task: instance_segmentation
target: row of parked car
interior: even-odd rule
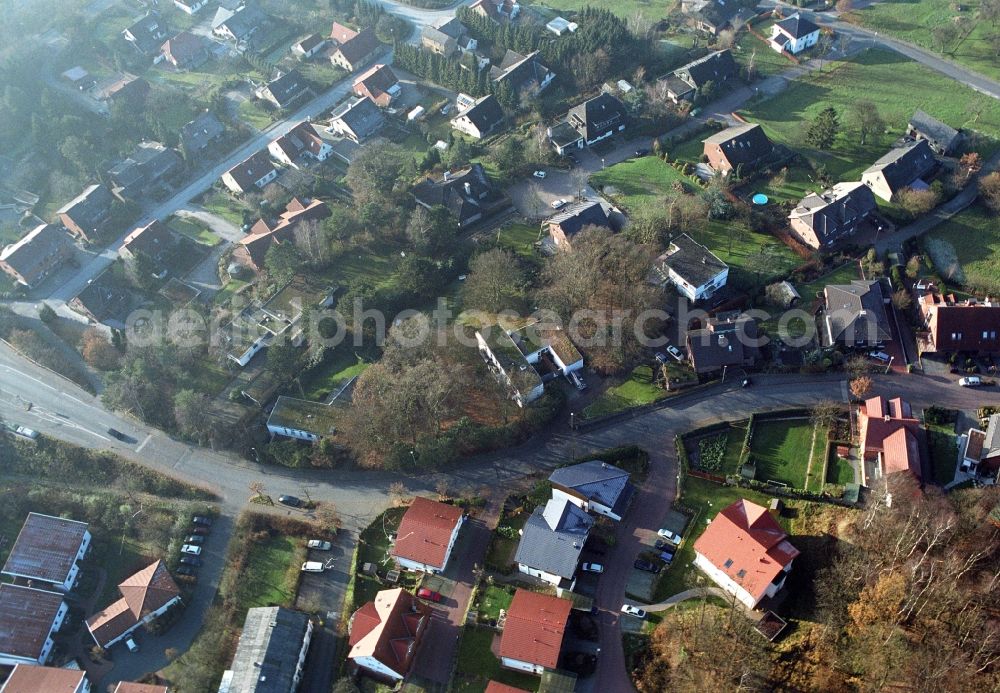
[[[639,556],[634,562],[633,567],[638,570],[658,574],[664,567],[670,565],[682,540],[680,535],[666,528],[662,528],[657,532],[658,538],[653,546],[658,553],[658,560],[652,560]],[[646,618],[646,612],[642,608],[624,603],[621,609],[622,613],[634,616],[641,619]]]
[[[190,534],[186,536],[180,550],[179,564],[174,572],[178,575],[186,577],[192,581],[197,580],[197,570],[202,564],[201,554],[203,545],[212,525],[212,521],[210,517],[196,515],[192,519],[192,525],[190,529]]]

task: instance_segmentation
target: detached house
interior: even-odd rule
[[[0,583],[0,666],[13,666],[20,663],[44,665],[52,652],[54,644],[53,636],[60,628],[68,612],[68,607],[61,593],[8,583]]]
[[[348,658],[355,667],[377,678],[392,683],[403,680],[410,670],[431,618],[430,609],[405,590],[397,588],[378,592],[374,600],[365,604],[352,615],[348,624],[350,649]]]
[[[290,51],[301,60],[309,59],[322,51],[326,46],[327,42],[325,38],[318,34],[313,33],[309,35],[293,44]]]
[[[477,0],[469,6],[470,10],[480,15],[496,21],[509,21],[517,18],[520,12],[520,4],[514,0]]]
[[[861,180],[877,196],[890,202],[898,191],[908,187],[926,190],[927,184],[920,179],[936,166],[936,160],[928,142],[922,139],[900,147],[893,148],[862,173]]]
[[[534,51],[526,55],[523,55],[508,49],[501,63],[490,68],[490,78],[494,85],[508,84],[516,94],[528,89],[532,89],[536,92],[541,92],[550,84],[555,77],[554,73],[541,63],[539,59],[540,51]]]
[[[548,327],[535,322],[517,330],[505,330],[498,324],[475,333],[480,354],[499,381],[503,382],[511,389],[513,399],[522,407],[540,397],[544,391],[543,383],[561,375],[573,379],[575,372],[583,368],[584,362],[583,357],[564,331],[557,327]]]
[[[1000,483],[1000,414],[993,414],[989,418],[985,431],[973,428],[968,431],[963,444],[961,470],[965,472],[977,475],[991,480],[995,483]]]
[[[752,610],[765,598],[774,597],[783,586],[794,560],[801,553],[788,540],[785,532],[767,509],[742,498],[721,511],[709,524],[695,543],[695,565],[709,576],[714,582]]]
[[[878,395],[867,400],[859,407],[858,415],[859,445],[863,454],[861,469],[862,485],[871,486],[872,482],[887,475],[898,472],[909,472],[919,481],[923,479],[924,462],[922,450],[926,447],[925,434],[918,420],[914,417],[910,403],[898,397],[890,400]]]
[[[264,693],[268,691],[295,691],[301,680],[313,630],[313,624],[307,614],[282,607],[251,607],[247,612],[233,661],[229,669],[224,672],[219,690],[231,693]]]
[[[465,517],[460,507],[430,500],[417,496],[413,501],[404,514],[396,534],[396,539],[390,554],[402,569],[436,574],[444,572]]]
[[[500,130],[504,124],[505,118],[503,111],[499,103],[493,95],[488,95],[475,101],[475,103],[450,121],[453,128],[458,131],[477,139],[481,139],[489,136]]]
[[[375,103],[380,108],[387,108],[400,93],[401,89],[398,78],[389,66],[382,64],[376,64],[367,70],[354,81],[353,90],[355,95],[362,98],[366,97]]]
[[[174,173],[183,167],[183,161],[175,150],[166,147],[158,142],[147,141],[140,143],[128,158],[118,162],[107,172],[114,184],[113,194],[121,200],[135,199],[149,193],[149,189],[155,184]]]
[[[685,336],[685,343],[688,360],[695,372],[700,375],[716,373],[727,368],[753,366],[759,355],[757,344],[758,331],[756,321],[749,316],[735,313],[723,314],[709,319],[707,325],[703,328],[688,330]]]
[[[774,146],[759,124],[751,123],[727,128],[704,140],[704,154],[710,167],[725,176],[736,170],[738,174],[745,174],[752,171],[772,154]]]
[[[146,568],[125,579],[118,587],[123,597],[86,620],[86,625],[96,644],[105,649],[124,639],[141,626],[150,622],[167,611],[172,606],[180,601],[180,591],[162,560],[158,560]]]
[[[88,552],[91,541],[87,523],[32,512],[28,514],[0,573],[16,580],[30,581],[34,586],[68,593],[74,586],[79,572],[79,563]]]
[[[539,675],[548,670],[554,670],[558,667],[559,659],[572,605],[569,600],[518,588],[508,609],[500,643],[500,660],[504,667]]]
[[[208,4],[208,0],[173,0],[176,8],[189,15],[194,15]]]
[[[628,123],[628,112],[626,106],[614,96],[603,93],[574,107],[568,112],[566,120],[548,131],[549,138],[557,152],[561,155],[574,148],[589,146],[625,130]]]
[[[312,91],[309,85],[297,70],[291,70],[271,81],[257,91],[257,96],[270,102],[280,109],[286,109],[293,105],[301,98]]]
[[[556,247],[561,250],[571,250],[574,237],[583,229],[587,227],[597,227],[611,229],[611,223],[603,204],[599,200],[585,199],[570,204],[542,223]]]
[[[148,56],[156,54],[167,35],[167,29],[158,12],[150,12],[121,32],[124,37],[140,54]]]
[[[938,120],[921,110],[916,110],[907,125],[906,135],[911,138],[926,141],[935,153],[944,156],[951,155],[962,141],[963,137],[961,132]]]
[[[811,193],[802,199],[789,215],[790,225],[795,236],[805,244],[815,249],[829,246],[852,235],[860,229],[863,223],[876,209],[876,203],[871,189],[861,182],[841,182],[821,193]]]
[[[366,98],[357,98],[341,106],[332,113],[329,130],[356,143],[360,143],[375,135],[385,125],[385,117],[373,101]]]
[[[238,47],[244,46],[261,27],[266,22],[266,16],[254,7],[250,7],[241,4],[235,9],[229,9],[223,6],[219,7],[212,21],[211,26],[213,35],[223,39],[234,41]]]
[[[581,552],[595,520],[565,495],[558,498],[553,497],[543,506],[538,506],[527,520],[521,532],[521,538],[514,558],[520,572],[554,585],[560,595],[563,590],[573,591]]]
[[[276,178],[278,173],[265,151],[261,150],[223,174],[221,178],[224,185],[236,194],[259,191]]]
[[[779,53],[785,51],[795,55],[813,46],[818,42],[820,34],[820,27],[797,12],[772,25],[769,45]]]
[[[357,33],[335,22],[331,37],[337,45],[330,57],[332,63],[342,68],[348,72],[354,72],[372,62],[383,47],[372,28],[366,28]]]
[[[286,165],[298,168],[298,163],[304,156],[317,161],[325,161],[332,152],[332,146],[322,139],[310,122],[302,121],[293,127],[288,133],[272,141],[268,147],[268,151],[274,159]]]
[[[273,436],[280,436],[313,442],[332,435],[336,430],[337,421],[335,408],[329,404],[280,395],[274,405],[266,423],[267,430]]]
[[[460,228],[467,227],[499,210],[507,207],[510,201],[494,187],[481,164],[476,163],[465,169],[455,172],[445,172],[440,179],[426,178],[415,186],[411,191],[417,203],[429,209],[439,205],[446,207],[456,220]]]
[[[659,278],[662,283],[670,283],[683,295],[691,301],[706,300],[727,284],[729,267],[708,249],[695,241],[686,234],[681,234],[672,239],[666,252],[658,257],[654,266],[654,276]]]
[[[180,135],[180,146],[188,157],[195,155],[205,150],[212,144],[222,138],[225,132],[224,126],[212,112],[206,111],[193,120],[187,123],[182,127]]]
[[[161,45],[160,53],[164,60],[178,70],[189,70],[197,68],[206,62],[209,57],[209,53],[202,38],[185,31],[178,34]]]
[[[0,268],[16,282],[28,288],[33,288],[43,281],[51,272],[57,269],[73,255],[73,244],[62,228],[48,224],[41,224],[31,231],[18,241],[5,247],[0,252]]]
[[[585,511],[599,514],[616,521],[621,520],[633,497],[635,490],[630,481],[628,472],[608,463],[597,460],[589,461],[556,469],[549,477],[549,481],[552,485],[552,498],[556,500],[565,500]]]
[[[988,298],[983,303],[973,300],[957,301],[952,293],[943,295],[935,291],[922,295],[918,301],[918,308],[927,330],[925,340],[921,346],[923,352],[971,352],[983,355],[1000,354],[1000,303]]]
[[[4,684],[0,688],[0,693],[91,693],[91,685],[84,671],[77,669],[60,668],[19,663],[14,668]]]
[[[697,29],[716,36],[724,29],[736,26],[737,23],[744,23],[755,15],[755,11],[748,7],[743,7],[735,0],[699,0],[695,2],[682,2],[682,10],[690,15],[692,23]]]
[[[886,305],[891,302],[888,293],[880,280],[855,280],[845,285],[827,285],[824,289],[825,308],[822,316],[821,343],[825,346],[838,344],[848,348],[868,349],[880,346],[892,339],[887,313]]]
[[[127,235],[118,251],[120,257],[127,260],[134,259],[139,255],[143,255],[152,261],[157,270],[164,264],[177,249],[179,244],[179,236],[165,224],[156,219],[145,226],[137,228]]]
[[[261,219],[252,226],[247,235],[238,241],[232,255],[233,261],[258,273],[263,267],[267,252],[274,243],[294,242],[294,231],[298,224],[307,221],[319,221],[329,217],[331,213],[329,208],[323,201],[316,199],[307,204],[294,197],[279,216],[277,222],[272,225]],[[236,360],[242,366],[249,360],[250,354],[245,361],[241,358]]]
[[[716,85],[723,83],[738,74],[737,67],[730,50],[726,49],[711,53],[703,57],[685,65],[659,80],[664,84],[667,97],[671,99],[674,103],[678,103],[682,100],[693,101],[701,89],[710,82]]]
[[[90,241],[100,235],[101,227],[107,223],[111,216],[114,202],[111,192],[104,185],[94,184],[85,188],[81,194],[57,210],[57,214],[65,227],[73,234],[85,241]]]

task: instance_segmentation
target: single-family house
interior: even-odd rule
[[[277,77],[258,89],[257,96],[270,102],[280,109],[286,109],[290,107],[307,94],[311,94],[313,90],[297,70],[291,70]]]
[[[519,406],[523,407],[542,396],[544,392],[544,386],[540,375],[527,361],[508,333],[497,324],[482,331],[476,331],[477,344],[481,356],[499,381],[504,383],[511,391],[511,396]]]
[[[870,188],[860,181],[838,183],[821,193],[811,193],[802,199],[789,215],[791,229],[796,237],[808,246],[817,249],[829,246],[851,236],[860,229],[863,223],[876,209],[875,198]]]
[[[772,25],[769,43],[772,49],[780,53],[784,51],[796,55],[813,46],[818,42],[820,34],[820,27],[802,15],[799,11],[788,17],[779,21]]]
[[[554,585],[560,595],[563,590],[573,591],[580,556],[594,522],[592,517],[565,496],[550,498],[545,505],[537,507],[527,520],[521,532],[521,538],[514,557],[520,572]]]
[[[679,68],[659,80],[664,84],[666,94],[674,103],[678,103],[682,100],[693,101],[701,90],[709,83],[717,86],[738,74],[736,63],[728,49],[724,49],[710,53]]]
[[[723,175],[727,175],[735,170],[738,175],[750,173],[762,162],[768,159],[774,150],[774,146],[760,125],[755,123],[747,123],[725,129],[703,140],[703,152],[709,166],[715,171]]]
[[[728,368],[751,367],[759,356],[757,323],[752,317],[734,312],[709,318],[705,327],[688,330],[685,335],[685,343],[688,361],[695,372],[700,375],[716,373]]]
[[[923,450],[926,446],[925,434],[918,419],[914,417],[909,402],[899,397],[891,399],[879,396],[868,399],[860,405],[857,418],[859,434],[859,447],[864,455],[860,471],[863,486],[871,486],[874,481],[895,472],[910,472],[918,481],[923,479],[925,466]]]
[[[381,110],[370,98],[355,98],[334,110],[331,116],[329,129],[333,132],[354,142],[361,143],[376,134],[385,124],[385,118]]]
[[[926,140],[921,139],[892,149],[862,173],[861,180],[877,196],[887,201],[892,200],[895,194],[907,187],[926,189],[928,185],[920,179],[935,168],[936,162],[933,151]]]
[[[517,688],[491,679],[486,686],[485,693],[528,693],[525,689]]]
[[[428,51],[447,57],[452,55],[458,51],[458,38],[449,34],[433,25],[429,24],[424,26],[421,32],[421,46]]]
[[[69,232],[83,240],[90,241],[100,235],[101,229],[111,217],[113,206],[113,197],[108,188],[101,184],[92,184],[84,189],[78,196],[61,207],[57,211],[60,220]]]
[[[29,288],[35,287],[73,255],[73,245],[69,237],[61,227],[48,224],[41,224],[28,233],[18,241],[3,248],[0,252],[0,268],[17,283]]]
[[[688,14],[691,22],[695,28],[715,36],[725,29],[744,24],[756,14],[753,8],[743,6],[736,0],[709,0],[706,2],[682,3],[682,10]]]
[[[176,8],[189,15],[194,15],[202,9],[208,4],[208,0],[174,0],[174,4]]]
[[[114,185],[113,194],[123,200],[135,199],[149,193],[150,187],[183,168],[183,161],[176,151],[158,142],[147,141],[139,143],[130,156],[118,162],[107,172]]]
[[[87,553],[91,542],[91,536],[87,523],[31,512],[27,517],[0,572],[16,581],[30,581],[33,586],[45,589],[53,589],[60,592],[68,592],[74,587],[79,571],[79,563]]]
[[[556,247],[561,250],[571,250],[574,237],[583,229],[587,227],[597,227],[611,229],[611,223],[604,206],[600,200],[592,199],[584,199],[571,203],[542,223]]]
[[[479,99],[469,108],[461,112],[450,121],[453,129],[477,139],[485,138],[499,131],[505,122],[505,116],[499,103],[493,95],[487,95]]]
[[[68,612],[68,607],[62,593],[9,583],[0,583],[0,666],[13,666],[20,663],[44,665],[50,656],[54,645],[53,636],[60,628]]]
[[[305,37],[294,43],[291,47],[291,53],[301,60],[309,59],[320,52],[326,47],[327,41],[324,37],[319,34],[314,33]]]
[[[122,598],[85,620],[88,630],[97,645],[105,649],[124,639],[141,626],[154,620],[180,601],[180,591],[162,560],[158,560],[118,584]]]
[[[571,601],[553,596],[518,588],[508,609],[500,643],[500,661],[504,667],[539,675],[545,671],[557,669],[572,605]]]
[[[60,77],[76,89],[84,91],[96,85],[96,79],[86,69],[81,66],[77,65],[66,70],[60,74]]]
[[[222,138],[226,129],[213,112],[205,111],[182,127],[179,138],[181,148],[185,153],[187,157],[191,157],[205,150],[212,144]]]
[[[722,510],[709,524],[695,543],[695,565],[704,572],[720,587],[734,596],[747,607],[753,609],[765,598],[774,597],[784,585],[795,558],[801,553],[788,540],[788,536],[768,509],[744,499],[740,499]]]
[[[84,671],[77,669],[49,667],[23,663],[18,663],[0,689],[0,693],[91,693],[91,685]]]
[[[411,192],[417,203],[429,209],[439,205],[446,207],[457,222],[459,227],[464,228],[508,206],[510,201],[493,185],[481,164],[475,163],[465,169],[455,172],[446,172],[438,179],[427,177],[413,188]]]
[[[958,301],[953,294],[941,294],[936,291],[929,291],[918,299],[918,307],[926,329],[926,336],[921,345],[922,352],[971,352],[983,355],[1000,354],[1000,303],[988,298],[982,302],[971,299]]]
[[[267,431],[273,436],[282,436],[312,442],[331,435],[335,432],[337,420],[335,416],[336,410],[332,405],[285,396],[279,396],[266,422]]]
[[[575,32],[578,28],[578,24],[559,16],[546,23],[546,29],[557,36],[562,36],[563,34]]]
[[[355,95],[362,98],[366,97],[382,108],[387,108],[400,93],[401,89],[398,78],[389,66],[380,63],[371,67],[354,80],[353,89]]]
[[[311,123],[307,121],[302,121],[296,125],[284,135],[272,141],[267,148],[273,158],[285,165],[299,168],[298,162],[305,156],[317,161],[325,161],[332,152],[332,146],[320,137]]]
[[[141,254],[152,261],[157,270],[172,256],[179,246],[179,236],[165,224],[155,219],[144,226],[136,228],[125,237],[121,246],[118,251],[118,255],[125,260],[134,260]]]
[[[223,39],[234,41],[238,46],[245,46],[255,33],[263,26],[267,19],[261,11],[254,7],[240,4],[234,10],[220,5],[211,23],[213,35]]]
[[[490,68],[490,78],[494,85],[508,84],[516,94],[529,89],[536,93],[544,90],[555,78],[555,74],[540,62],[540,52],[536,51],[523,55],[508,49],[501,63]]]
[[[490,18],[495,21],[509,21],[517,18],[520,13],[520,4],[514,0],[477,0],[469,6],[470,10],[484,17]]]
[[[963,134],[954,128],[940,121],[921,110],[916,110],[908,123],[906,136],[914,139],[925,140],[936,154],[944,156],[952,154],[963,140]]]
[[[260,150],[222,175],[221,179],[224,185],[234,193],[239,194],[259,191],[276,178],[278,173],[265,150]]]
[[[164,60],[178,70],[189,70],[197,68],[206,62],[210,55],[203,38],[186,31],[182,31],[172,38],[163,43],[160,50]]]
[[[329,208],[322,200],[315,199],[307,203],[294,197],[273,224],[261,219],[254,224],[246,235],[238,241],[232,255],[233,261],[255,272],[259,272],[263,267],[267,252],[274,243],[294,242],[294,232],[297,225],[306,221],[319,221],[329,217],[331,213]],[[241,356],[236,359],[241,365],[246,365]]]
[[[349,650],[348,658],[352,665],[370,675],[389,682],[399,681],[406,677],[410,670],[431,618],[430,608],[403,588],[378,591],[374,600],[367,603],[354,612],[349,621]]]
[[[729,267],[706,247],[698,243],[686,234],[682,233],[672,239],[667,250],[655,260],[654,276],[664,283],[670,283],[684,296],[691,301],[706,300],[727,284]]]
[[[992,414],[989,418],[985,430],[971,428],[966,435],[963,444],[961,469],[966,472],[990,479],[995,483],[1000,483],[1000,414]]]
[[[635,488],[630,481],[629,472],[598,459],[558,468],[550,474],[549,481],[552,486],[552,498],[558,500],[563,499],[587,512],[593,512],[619,522],[634,497]]]
[[[223,693],[265,693],[296,690],[303,676],[305,660],[309,649],[313,632],[313,623],[307,614],[278,606],[250,608],[247,612],[232,663],[223,675],[219,691]]]
[[[120,681],[116,686],[113,693],[170,693],[169,688],[165,685],[159,685]]]
[[[892,339],[886,305],[890,303],[889,293],[880,280],[854,280],[849,284],[824,286],[824,299],[825,307],[821,317],[821,343],[826,346],[838,344],[848,348],[868,349],[880,346]]]
[[[549,128],[547,134],[556,151],[561,155],[574,148],[583,148],[610,137],[626,129],[628,122],[628,111],[625,105],[611,94],[603,93],[570,109],[565,120],[553,127]]]
[[[417,496],[413,501],[404,514],[396,533],[396,538],[390,554],[402,569],[435,574],[444,572],[465,518],[464,511],[459,507]]]
[[[156,54],[167,35],[167,28],[158,12],[151,11],[121,32],[124,37],[140,54],[148,56]]]
[[[138,108],[143,105],[150,88],[149,83],[143,78],[125,73],[104,81],[99,86],[95,88],[94,95],[97,100],[109,104],[116,103]]]
[[[373,29],[369,27],[357,32],[350,30],[342,31],[347,28],[334,23],[334,30],[331,37],[337,44],[330,57],[332,63],[342,68],[348,72],[354,72],[372,62],[381,50],[382,46]]]

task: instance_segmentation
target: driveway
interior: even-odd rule
[[[333,561],[333,567],[321,573],[302,573],[294,608],[307,612],[318,614],[322,623],[315,629],[306,661],[303,678],[298,691],[305,693],[329,693],[335,673],[330,665],[336,650],[336,629],[341,619],[347,585],[350,577],[349,570],[353,550],[358,537],[350,531],[341,531],[337,536],[330,551],[309,550],[308,560],[324,562]]]

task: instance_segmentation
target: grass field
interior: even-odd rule
[[[771,138],[805,153],[815,164],[823,166],[834,180],[854,180],[902,134],[912,113],[919,108],[957,128],[972,128],[993,139],[978,148],[984,155],[996,148],[1000,134],[1000,104],[976,93],[959,83],[895,53],[881,50],[867,50],[848,62],[838,63],[836,68],[798,79],[777,96],[746,109],[743,114],[750,120],[761,123]],[[803,127],[827,106],[833,106],[840,113],[841,129],[832,150],[822,152],[805,146],[802,141]],[[850,116],[851,104],[861,100],[869,100],[875,103],[888,127],[886,133],[861,146]],[[971,109],[981,107],[978,119]]]
[[[654,0],[619,0],[609,3],[599,3],[592,0],[545,0],[538,2],[530,0],[526,3],[545,17],[553,17],[563,12],[579,11],[588,6],[602,7],[610,10],[620,17],[627,19],[635,17],[640,11],[644,17],[655,22],[665,13],[665,3]]]
[[[805,487],[809,453],[813,440],[813,425],[806,419],[763,421],[755,424],[751,442],[750,451],[757,464],[756,478],[761,481],[768,480],[782,482],[794,488],[801,489]]]
[[[761,77],[767,77],[779,74],[795,66],[792,61],[773,50],[764,42],[749,32],[744,30],[740,34],[734,49],[734,56],[742,67],[746,68],[752,59],[756,73]],[[769,36],[773,22],[769,20],[755,25],[755,29],[764,36]]]
[[[388,556],[390,544],[387,534],[395,534],[406,508],[401,507],[388,509],[360,533],[358,563],[359,570],[366,563],[374,564],[377,570],[385,571],[390,566]],[[360,574],[356,576],[354,591],[354,605],[346,604],[345,609],[354,609],[374,599],[375,594],[384,587],[377,578]],[[396,586],[405,586],[403,580]],[[413,575],[404,572],[404,576]]]
[[[933,230],[924,237],[923,244],[939,272],[946,281],[963,285],[974,291],[994,294],[1000,291],[1000,226],[993,215],[982,205],[974,205],[961,212]]]
[[[243,222],[243,210],[247,208],[239,202],[235,200],[226,193],[220,190],[213,189],[206,192],[198,202],[203,207],[209,212],[225,219],[238,226],[242,226]]]
[[[746,431],[746,426],[748,422],[744,421],[734,422],[726,429],[707,435],[708,439],[725,436],[725,450],[720,468],[710,469],[704,468],[700,464],[695,466],[711,473],[725,476],[738,473]],[[694,449],[693,445],[688,448]]]
[[[836,452],[836,446],[831,446],[827,465],[826,482],[832,484],[844,485],[850,483],[854,483],[855,479],[854,471],[849,462],[839,457]]]
[[[322,400],[353,377],[360,375],[370,364],[352,350],[343,346],[335,351],[335,355],[322,364],[311,370],[302,378],[306,399],[317,401]]]
[[[237,598],[242,607],[246,609],[253,607],[275,605],[291,606],[295,598],[295,593],[287,590],[286,576],[293,567],[292,562],[295,555],[295,542],[293,538],[282,536],[275,536],[254,545],[249,554],[239,587]]]
[[[941,53],[946,57],[994,79],[1000,79],[1000,63],[989,41],[993,29],[988,22],[978,22],[975,14],[980,3],[975,0],[961,4],[962,11],[954,11],[957,4],[948,0],[915,0],[891,1],[873,4],[850,15],[850,19],[868,28],[909,41],[929,50]],[[972,23],[972,29],[967,37],[943,46],[934,39],[932,32],[933,28],[952,22],[959,17]]]
[[[845,284],[855,279],[861,279],[860,269],[857,262],[851,261],[810,282],[797,285],[796,288],[802,298],[803,303],[810,304],[817,296],[821,295],[824,287],[829,284]]]
[[[503,227],[498,231],[499,247],[507,249],[527,259],[536,259],[534,244],[539,240],[539,227],[524,223],[515,223]]]
[[[950,425],[946,426],[929,426],[928,431],[928,442],[932,475],[934,483],[944,485],[953,481],[957,462],[957,437]]]
[[[510,685],[525,690],[536,691],[540,682],[539,677],[501,668],[500,661],[490,649],[496,630],[474,626],[465,626],[462,631],[458,654],[457,669],[450,690],[462,693],[480,693],[485,690],[490,680]]]
[[[513,598],[513,593],[507,589],[493,585],[487,585],[481,592],[477,598],[477,605],[480,619],[494,620],[498,618],[500,611],[508,609]]]
[[[627,160],[597,172],[591,178],[591,184],[595,186],[613,186],[614,190],[611,194],[628,210],[633,214],[640,213],[647,205],[662,205],[659,196],[667,193],[676,181],[682,181],[689,190],[697,188],[697,183],[691,178],[683,175],[672,166],[653,156],[647,156]]]
[[[805,486],[806,490],[817,493],[821,492],[826,481],[827,443],[827,429],[817,427],[813,441],[811,457],[811,465],[806,475],[806,482]]]
[[[252,100],[248,100],[240,103],[238,111],[242,120],[250,126],[259,130],[264,130],[274,122],[276,118],[276,114],[269,113],[257,102]]]
[[[214,246],[221,242],[221,238],[204,225],[190,220],[174,217],[168,222],[168,226],[172,229],[202,244],[209,246]]]

